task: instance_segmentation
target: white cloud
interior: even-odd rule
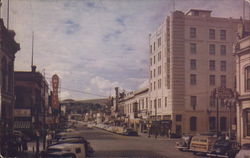
[[[51,76],[56,72],[61,78],[61,87],[82,90],[103,95],[110,94],[110,88],[118,85],[127,90],[134,90],[146,84],[146,79],[148,75],[148,69],[147,65],[148,59],[148,36],[164,19],[170,12],[172,8],[171,4],[172,0],[135,0],[131,1],[103,0],[86,0],[82,1],[56,0],[45,1],[39,0],[10,0],[10,28],[15,30],[16,34],[16,41],[21,44],[21,49],[16,55],[15,70],[30,70],[31,56],[31,43],[32,31],[36,32],[35,33],[34,62],[39,70],[46,69],[46,75]],[[176,9],[184,11],[193,8],[208,9],[213,10],[213,16],[235,17],[234,18],[241,16],[241,2],[233,0],[176,0]],[[85,97],[95,97],[82,93],[77,93],[72,91],[68,91],[73,99]],[[6,20],[6,3],[4,3],[2,9],[2,15]]]

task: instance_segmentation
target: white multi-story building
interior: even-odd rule
[[[213,89],[221,86],[234,89],[235,87],[235,63],[234,56],[231,54],[232,50],[232,46],[236,39],[238,26],[240,19],[212,17],[210,10],[196,10],[192,9],[186,13],[179,11],[172,12],[157,29],[154,33],[151,33],[149,38],[150,48],[150,63],[149,70],[150,74],[149,87],[149,110],[153,119],[157,114],[157,119],[166,120],[172,120],[172,133],[182,134],[183,133],[204,133],[217,130],[216,123],[217,118],[216,111],[216,107],[214,101],[210,96]],[[227,131],[229,126],[228,114],[228,110],[221,100],[219,110],[219,127],[220,131]],[[236,117],[234,111],[231,122],[235,124]]]

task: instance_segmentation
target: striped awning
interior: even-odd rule
[[[14,124],[14,129],[24,129],[31,128],[31,122],[29,121],[15,121]]]

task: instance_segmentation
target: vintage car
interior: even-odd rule
[[[193,137],[190,144],[190,151],[192,151],[195,155],[199,153],[200,154],[206,155],[211,149],[212,148],[214,144],[217,139],[217,137],[211,136],[202,135],[198,136],[193,136]]]
[[[237,153],[239,150],[239,146],[237,142],[228,140],[217,140],[210,151],[208,152],[207,156],[214,157],[230,158],[234,158]]]
[[[239,152],[238,153],[235,158],[250,158],[250,143],[246,143],[248,144],[243,144]]]
[[[191,140],[193,136],[189,135],[185,135],[181,137],[183,138],[178,142],[176,142],[176,148],[181,151],[189,151]]]

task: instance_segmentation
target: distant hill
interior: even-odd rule
[[[67,99],[60,102],[62,104],[68,103],[79,104],[95,104],[106,105],[110,102],[109,98],[97,98],[99,99],[94,99],[80,100]]]

